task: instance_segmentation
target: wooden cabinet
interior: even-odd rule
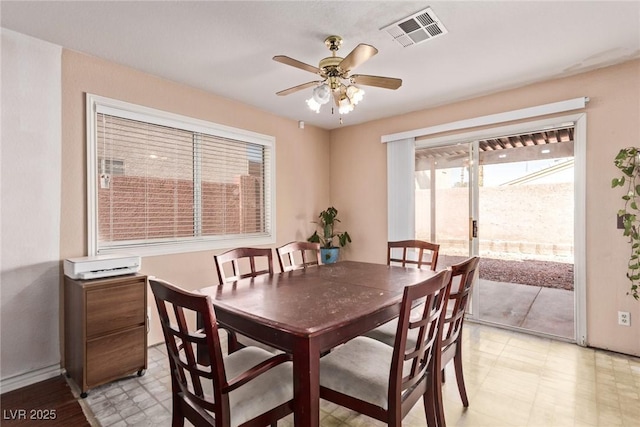
[[[146,306],[147,277],[140,275],[128,275],[109,278],[92,280],[75,280],[65,276],[64,283],[64,330],[65,366],[67,373],[77,384],[81,390],[81,396],[85,398],[89,389],[136,372],[141,376],[147,368],[147,329]]]

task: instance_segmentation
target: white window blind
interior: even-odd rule
[[[223,128],[217,133],[214,126],[207,126],[200,122],[190,125],[188,119],[168,120],[151,115],[145,120],[146,111],[131,113],[130,109],[102,108],[98,105],[93,114],[95,121],[95,148],[90,155],[89,163],[95,162],[93,179],[95,193],[89,198],[95,201],[93,246],[96,254],[123,251],[146,254],[150,250],[154,253],[167,253],[273,242],[272,202],[273,148],[268,137],[264,142],[250,132],[245,139],[242,131]]]

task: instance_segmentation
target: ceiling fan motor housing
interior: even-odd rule
[[[335,56],[337,57],[328,57],[321,60],[319,64],[319,68],[321,69],[321,76],[329,79],[333,90],[336,88],[334,87],[336,81],[340,78],[347,78],[346,74],[337,66],[342,62],[343,58]]]
[[[319,68],[324,69],[330,70],[332,69],[336,69],[343,59],[343,58],[337,56],[333,56],[331,57],[327,57],[321,60],[319,64]]]

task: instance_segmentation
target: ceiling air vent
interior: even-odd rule
[[[382,31],[386,31],[396,42],[405,47],[421,43],[432,39],[448,32],[444,26],[436,16],[430,7],[425,9],[395,23],[381,29]]]

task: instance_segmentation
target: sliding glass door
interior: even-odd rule
[[[573,124],[543,130],[460,143],[423,147],[418,142],[415,152],[415,238],[440,244],[439,269],[453,264],[476,254],[481,257],[478,284],[475,288],[469,314],[476,320],[563,338],[575,341],[574,310],[574,191]]]

